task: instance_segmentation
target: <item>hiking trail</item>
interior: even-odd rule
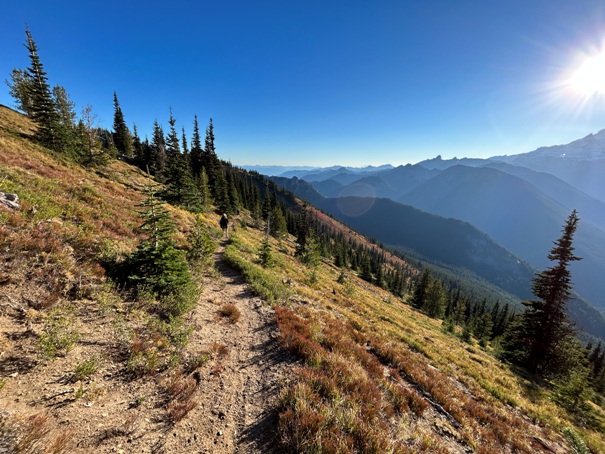
[[[277,415],[274,409],[275,400],[278,396],[280,382],[285,378],[292,359],[281,348],[277,338],[277,328],[273,315],[273,310],[251,291],[238,271],[225,264],[223,260],[225,241],[214,252],[215,271],[205,275],[204,288],[197,307],[188,318],[194,330],[186,351],[193,353],[211,349],[214,353],[210,372],[207,365],[203,367],[196,397],[198,404],[190,413],[167,434],[159,451],[174,452],[239,453],[266,453],[277,452],[278,442],[277,431]],[[219,316],[218,311],[226,304],[233,304],[240,312],[239,320],[232,324],[228,318]]]

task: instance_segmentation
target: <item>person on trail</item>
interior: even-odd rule
[[[220,226],[224,232],[225,233],[225,237],[228,238],[228,227],[229,221],[225,213],[223,213],[221,218],[219,222]]]

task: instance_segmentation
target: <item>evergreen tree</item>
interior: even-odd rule
[[[287,233],[287,229],[286,220],[283,214],[283,212],[280,206],[275,206],[271,213],[270,220],[271,218],[271,235],[277,238],[279,238]]]
[[[567,339],[563,348],[562,356],[566,361],[564,371],[560,373],[555,388],[556,400],[563,406],[570,411],[577,412],[584,409],[587,400],[591,397],[592,393],[590,378],[591,372],[582,348],[576,339]]]
[[[197,177],[196,182],[198,189],[197,191],[199,195],[200,201],[200,210],[203,212],[207,211],[208,208],[212,202],[210,190],[208,182],[208,178],[205,170],[202,166],[200,175]]]
[[[496,318],[493,318],[494,322],[493,323],[493,328],[492,337],[494,338],[500,336],[504,334],[510,321],[511,314],[510,313],[509,305],[505,304],[504,308],[498,313]]]
[[[190,152],[188,146],[188,144],[184,127],[182,129],[182,134],[181,139],[182,149],[183,155],[188,156]]]
[[[144,170],[145,170],[148,162],[148,157],[144,146],[138,134],[136,123],[133,127],[133,137],[132,137],[134,160],[135,165]]]
[[[176,122],[170,110],[169,124],[170,130],[165,140],[166,150],[166,166],[163,175],[163,180],[166,184],[166,190],[165,194],[166,200],[173,204],[182,205],[185,189],[185,183],[184,179],[189,175],[186,168],[189,165],[184,160],[180,150],[179,140],[175,126]],[[189,181],[193,186],[193,180]]]
[[[229,209],[231,213],[236,213],[240,210],[241,206],[241,202],[239,193],[238,188],[235,182],[234,172],[230,171],[228,174],[227,183],[227,188],[229,203]]]
[[[56,132],[56,145],[66,154],[73,158],[77,157],[78,151],[78,146],[76,126],[76,122],[75,103],[70,99],[68,94],[64,87],[58,85],[53,87],[52,94],[58,117]]]
[[[574,255],[573,238],[579,219],[575,209],[568,218],[563,228],[561,237],[556,241],[548,257],[555,265],[541,272],[533,280],[532,293],[539,299],[524,302],[526,309],[520,318],[520,322],[514,331],[509,333],[510,338],[507,343],[509,349],[514,349],[513,357],[517,356],[519,351],[523,353],[522,358],[522,363],[533,372],[541,376],[564,375],[567,371],[569,360],[565,355],[567,350],[566,346],[574,339],[575,330],[567,316],[566,305],[571,296],[572,286],[570,272],[568,268],[569,264],[580,259]]]
[[[271,247],[268,236],[265,236],[258,254],[259,258],[259,262],[263,268],[268,268],[274,266],[274,259]]]
[[[128,281],[138,289],[153,292],[160,300],[160,315],[167,318],[179,316],[190,310],[195,303],[198,293],[191,276],[185,252],[178,249],[173,239],[175,227],[168,212],[157,197],[154,189],[150,187],[146,189],[146,197],[140,206],[139,214],[143,217],[143,222],[139,229],[145,234],[145,238],[127,261],[127,269],[129,270]]]
[[[605,356],[605,351],[602,350],[601,342],[599,342],[592,352],[589,353],[588,360],[590,365],[592,369],[592,373],[593,379],[596,379],[600,374],[604,364]]]
[[[201,140],[200,136],[197,116],[195,116],[194,121],[193,134],[191,146],[190,163],[194,177],[198,178],[201,174],[203,166],[203,153],[204,151],[201,144]]]
[[[263,194],[262,211],[262,216],[264,220],[267,220],[272,210],[272,206],[271,197],[269,189],[269,181],[265,179],[265,185]]]
[[[149,166],[150,173],[155,176],[161,178],[165,170],[167,157],[166,156],[166,151],[164,135],[162,128],[155,119],[154,123],[151,147],[151,152]]]
[[[493,324],[492,317],[490,313],[485,312],[482,315],[475,319],[474,326],[474,333],[477,338],[481,341],[485,341],[489,340],[492,336]]]
[[[118,100],[116,92],[114,90],[114,99],[113,97],[114,109],[113,134],[113,141],[119,155],[124,156],[128,158],[132,158],[134,154],[133,149],[133,143],[132,136],[125,122],[124,116]]]
[[[197,264],[203,263],[209,261],[210,258],[216,247],[215,243],[213,242],[208,229],[199,215],[197,215],[195,223],[188,238],[189,250],[187,257],[190,263]]]
[[[422,310],[431,317],[436,318],[442,318],[445,312],[446,298],[446,292],[441,282],[435,279],[431,279],[428,285],[423,301]]]
[[[222,169],[216,153],[215,146],[214,125],[211,118],[207,127],[201,163],[204,168],[205,166],[208,177],[211,190],[216,191],[216,181],[219,177],[219,173],[222,173]],[[216,201],[217,196],[217,192],[213,192],[213,195]]]
[[[360,277],[368,282],[372,282],[373,280],[371,263],[369,255],[365,254],[362,254],[360,264]]]
[[[60,125],[67,129],[73,130],[76,125],[76,120],[75,103],[70,99],[68,94],[64,87],[58,85],[53,87],[52,94],[59,117],[59,121]]]
[[[33,117],[33,102],[32,97],[34,81],[28,71],[20,69],[13,69],[11,73],[10,80],[5,81],[9,88],[9,93],[15,101],[15,107],[30,117]]]
[[[430,275],[430,270],[427,268],[425,268],[420,278],[415,287],[411,302],[412,306],[418,309],[422,308],[425,300],[427,291],[431,280]]]
[[[234,211],[230,203],[227,180],[225,175],[225,171],[220,165],[217,167],[215,167],[217,173],[215,175],[214,186],[211,185],[211,193],[214,188],[214,200],[218,210],[225,213]]]
[[[300,254],[300,258],[301,262],[305,264],[311,268],[315,268],[320,265],[321,260],[321,256],[319,250],[319,245],[315,233],[311,230],[308,234],[303,248]]]
[[[59,147],[57,134],[59,125],[59,118],[48,81],[47,75],[40,60],[38,53],[38,49],[29,29],[26,27],[26,37],[27,35],[26,47],[29,52],[30,65],[27,69],[27,80],[32,83],[27,85],[30,91],[28,98],[31,102],[31,117],[38,125],[36,137],[40,143],[48,148],[59,151]]]

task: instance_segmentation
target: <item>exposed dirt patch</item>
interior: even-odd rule
[[[45,364],[38,359],[36,344],[40,329],[38,322],[29,327],[25,315],[11,307],[11,302],[23,304],[15,291],[11,301],[4,295],[0,315],[0,379],[4,380],[0,394],[0,442],[6,434],[2,429],[3,420],[25,427],[33,421],[33,415],[42,415],[48,433],[39,439],[39,447],[63,438],[66,452],[181,453],[270,453],[279,451],[275,405],[281,383],[294,359],[279,346],[273,310],[253,295],[239,273],[223,263],[224,244],[214,252],[215,270],[206,275],[204,289],[197,308],[185,317],[193,329],[183,354],[185,368],[176,367],[166,372],[134,379],[125,369],[125,358],[116,347],[115,333],[119,314],[101,311],[94,301],[78,303],[76,322],[81,337],[69,353]],[[171,419],[169,389],[176,375],[192,385],[191,403],[193,407],[178,423]],[[97,370],[89,377],[80,381],[72,380],[75,366],[92,357],[99,358]],[[230,310],[220,312],[227,304]],[[194,358],[203,359],[198,363],[193,362]]]
[[[210,349],[216,351],[218,358],[213,364],[210,371],[201,377],[198,407],[189,414],[186,422],[168,435],[163,446],[166,452],[173,452],[186,447],[185,451],[221,453],[264,453],[277,452],[277,416],[273,410],[280,383],[287,375],[287,369],[294,359],[280,348],[273,310],[252,294],[239,273],[222,262],[223,244],[214,252],[218,277],[207,277],[199,308],[192,315],[191,321],[196,331],[186,350],[192,353]],[[234,305],[240,313],[239,320],[233,324],[228,316],[220,315],[221,308],[230,304]]]

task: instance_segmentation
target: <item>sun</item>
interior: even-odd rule
[[[581,66],[577,69],[569,80],[569,84],[573,90],[579,94],[586,96],[591,96],[595,94],[601,94],[605,95],[605,53],[602,53],[596,56],[587,58]]]

